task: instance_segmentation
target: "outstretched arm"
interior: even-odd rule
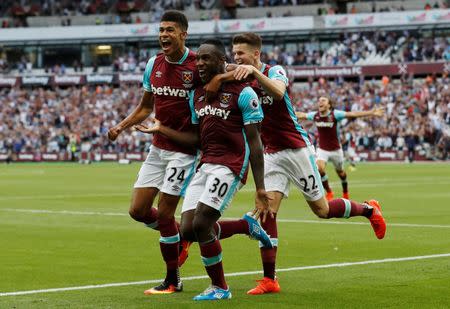
[[[383,116],[385,112],[384,108],[376,108],[368,111],[364,111],[346,112],[344,117],[349,118],[370,117],[379,117]]]
[[[108,134],[108,138],[112,141],[116,140],[119,134],[128,128],[132,126],[140,123],[143,121],[152,113],[154,105],[154,98],[151,92],[144,91],[144,94],[139,104],[130,115],[129,115],[124,119],[117,125],[109,129]]]
[[[161,124],[159,120],[153,118],[153,126],[149,127],[141,124],[134,126],[135,129],[141,132],[149,134],[159,133],[165,135],[170,139],[180,144],[189,146],[193,146],[199,148],[200,142],[200,138],[198,132],[198,127],[196,132],[181,132],[170,128]]]
[[[295,114],[298,119],[299,120],[303,120],[307,119],[307,114],[302,112],[296,112]]]

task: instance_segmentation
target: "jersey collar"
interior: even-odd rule
[[[319,110],[318,112],[321,117],[327,117],[331,114],[332,110],[330,110],[327,114],[323,115],[322,116]]]
[[[190,50],[188,49],[190,48],[185,47],[185,52],[180,60],[175,62],[169,61],[167,57],[165,57],[165,59],[168,63],[172,64],[176,64],[180,65],[181,64],[185,61],[188,56]]]
[[[264,73],[266,66],[265,62],[264,64],[263,62],[260,70],[260,72]]]

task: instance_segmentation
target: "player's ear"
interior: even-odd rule
[[[259,49],[255,48],[254,51],[254,56],[256,59],[260,59],[260,57],[261,53]]]
[[[180,35],[181,39],[185,41],[187,37],[187,31],[182,31]]]

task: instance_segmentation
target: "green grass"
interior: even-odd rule
[[[17,164],[0,166],[0,293],[160,279],[164,276],[165,267],[159,252],[158,234],[131,220],[127,214],[131,191],[139,165],[97,164],[92,165],[56,164]],[[325,221],[317,219],[309,209],[302,196],[293,187],[289,199],[282,202],[279,219],[307,220],[302,222],[279,222],[278,269],[306,266],[450,253],[450,164],[418,164],[360,164],[356,172],[349,172],[349,187],[353,199],[362,200],[374,197],[381,201],[388,226],[386,239],[377,241],[365,217]],[[191,298],[209,285],[208,279],[188,280],[184,282],[185,292],[173,295],[145,297],[142,292],[153,284],[148,284],[13,296],[0,296],[0,308],[160,308],[169,306],[175,308],[206,307],[279,308],[386,308],[448,308],[450,304],[450,256],[429,259],[278,272],[282,293],[252,297],[244,293],[255,285],[258,274],[229,277],[228,281],[233,293],[233,300],[213,303],[194,303]],[[261,270],[258,243],[240,235],[223,241],[224,266],[227,273]],[[250,179],[248,185],[236,196],[232,205],[225,213],[225,217],[239,217],[252,208],[253,193]],[[206,275],[198,254],[198,246],[193,244],[189,258],[182,270],[183,277]],[[334,172],[329,168],[329,173],[336,195],[340,194],[340,186]],[[330,222],[363,222],[368,224],[327,224]],[[416,224],[421,226],[409,226],[396,224]]]

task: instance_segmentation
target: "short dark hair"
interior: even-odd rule
[[[225,47],[222,41],[221,40],[212,38],[213,39],[208,39],[202,42],[201,45],[205,44],[214,45],[218,51],[219,51],[222,56],[226,57],[226,54]]]
[[[165,12],[161,18],[161,22],[165,21],[177,23],[183,31],[187,31],[188,29],[188,21],[186,16],[182,13],[178,11],[174,10],[169,10]]]
[[[245,32],[247,33],[238,34],[233,37],[232,42],[233,45],[238,44],[247,44],[259,50],[261,50],[262,45],[262,41],[261,37],[257,34],[252,32]]]

